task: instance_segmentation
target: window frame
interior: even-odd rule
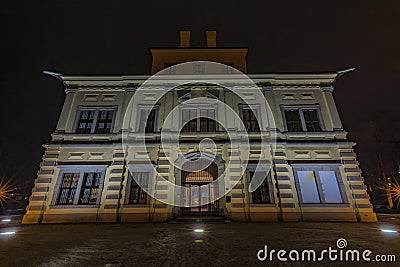
[[[125,204],[128,205],[136,206],[141,205],[145,205],[149,204],[150,197],[149,196],[148,192],[138,185],[134,179],[133,173],[147,173],[148,177],[148,186],[147,190],[149,190],[149,185],[151,181],[150,182],[151,179],[150,172],[145,170],[140,172],[138,171],[133,172],[128,171],[128,179],[126,189]],[[146,198],[145,203],[139,203],[141,202],[133,203],[131,201],[131,194],[133,182],[135,182],[137,186],[139,189],[139,201],[140,199],[140,195],[142,192],[142,191],[146,194]]]
[[[138,111],[136,117],[136,127],[135,125],[136,132],[141,132],[140,128],[141,116],[142,111],[146,110],[150,110],[148,114],[150,115],[150,114],[154,109],[155,115],[154,113],[153,131],[149,131],[149,132],[146,131],[147,125],[147,120],[142,133],[149,134],[158,132],[157,131],[158,117],[159,109],[159,105],[150,106],[144,105],[138,105],[137,110]],[[147,118],[149,117],[148,115]]]
[[[262,130],[262,119],[260,115],[260,105],[258,104],[253,105],[239,104],[239,114],[242,121],[244,127],[245,127],[243,110],[252,110],[256,118],[258,125],[259,131],[254,132],[248,132],[251,133],[260,133]],[[247,128],[242,130],[246,130],[247,132]]]
[[[182,133],[187,134],[206,133],[208,132],[201,132],[201,111],[204,110],[212,110],[214,111],[214,115],[215,131],[213,132],[218,132],[218,118],[217,120],[218,114],[217,105],[215,104],[197,104],[193,105],[189,104],[184,104],[179,107],[179,129],[181,129]],[[196,117],[197,121],[196,122],[196,132],[190,132],[192,131],[187,132],[183,132],[184,125],[183,124],[183,112],[186,110],[196,110]],[[190,119],[186,124],[189,123]]]
[[[284,128],[286,132],[292,132],[290,133],[297,132],[310,132],[310,133],[314,132],[318,132],[318,131],[309,131],[307,128],[304,116],[304,114],[303,110],[316,110],[317,115],[321,131],[319,131],[320,132],[321,132],[325,131],[325,123],[324,123],[320,107],[320,105],[294,105],[290,106],[288,105],[284,105],[286,106],[281,106],[281,110],[283,121]],[[287,110],[297,110],[299,113],[300,120],[302,129],[302,131],[289,131],[288,129],[285,111]]]
[[[78,106],[76,113],[75,120],[73,128],[73,132],[74,134],[85,135],[89,135],[93,134],[100,135],[105,135],[112,134],[114,129],[117,110],[119,106]],[[98,124],[99,116],[100,111],[113,111],[113,116],[110,131],[109,133],[96,133],[97,128]],[[93,126],[92,124],[91,129],[90,133],[77,133],[77,132],[79,128],[79,123],[82,110],[83,111],[94,111],[95,113],[94,117],[93,118]]]
[[[147,165],[141,165],[136,164],[134,165],[129,165],[127,169],[127,174],[128,180],[127,178],[124,202],[124,206],[127,207],[138,207],[142,206],[147,208],[150,203],[151,199],[151,193],[153,186],[153,180],[154,170],[151,166]],[[149,178],[147,186],[147,191],[143,189],[139,186],[140,189],[145,191],[147,195],[146,199],[146,203],[129,203],[130,199],[131,187],[133,179],[134,179],[132,173],[148,173],[148,178]]]
[[[340,172],[340,164],[331,164],[333,163],[323,164],[320,163],[316,164],[291,164],[293,170],[295,181],[296,188],[299,202],[300,205],[309,206],[326,206],[349,205],[349,199],[346,192],[346,186],[343,180],[342,176]],[[313,171],[316,181],[316,186],[320,202],[318,203],[307,203],[303,202],[302,191],[301,192],[300,182],[297,171]],[[334,171],[336,180],[341,198],[343,202],[337,203],[330,203],[325,201],[325,197],[323,193],[322,185],[319,174],[319,171]]]
[[[253,203],[253,195],[252,197],[253,192],[249,192],[247,188],[248,194],[248,200],[250,205],[256,206],[260,205],[265,206],[267,205],[274,206],[275,204],[274,192],[272,178],[272,170],[271,170],[267,173],[267,177],[264,179],[263,183],[265,182],[267,184],[268,188],[268,194],[270,199],[270,203]],[[251,181],[250,171],[251,172],[255,172],[257,167],[257,165],[247,165],[246,172],[246,184],[248,189]],[[263,172],[267,172],[267,170],[260,170]],[[261,186],[264,184],[259,185]]]
[[[51,203],[52,207],[62,208],[85,207],[97,207],[100,205],[101,197],[103,192],[105,175],[106,171],[107,165],[68,165],[66,166],[58,165],[59,171],[55,186],[54,187],[53,195]],[[92,172],[99,172],[101,176],[98,189],[98,194],[96,204],[80,204],[80,199],[82,192],[82,186],[84,177],[84,173],[89,173]],[[64,173],[79,173],[79,178],[77,188],[74,197],[73,204],[58,204],[59,198],[61,191],[61,185],[64,177]]]

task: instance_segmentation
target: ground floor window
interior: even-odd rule
[[[147,192],[142,188],[148,188],[149,180],[150,179],[149,172],[130,172],[129,174],[128,189],[127,204],[146,204],[148,199],[148,195]]]
[[[344,185],[342,181],[338,167],[338,165],[333,165],[327,164],[323,166],[307,165],[295,165],[293,166],[295,173],[297,186],[299,193],[299,198],[301,203],[334,203],[344,203],[345,201]]]
[[[54,191],[56,196],[53,202],[56,205],[95,205],[100,203],[100,198],[103,185],[104,175],[106,166],[60,166],[60,174]]]
[[[250,202],[253,204],[269,204],[273,203],[272,200],[272,191],[271,193],[272,185],[271,172],[263,172],[260,177],[260,178],[264,180],[262,182],[256,190],[252,192],[249,192]],[[248,177],[247,181],[248,185],[249,185],[255,176],[256,172],[255,171],[255,167],[249,166],[248,165],[247,177]]]

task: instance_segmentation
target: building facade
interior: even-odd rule
[[[64,84],[66,97],[59,121],[49,143],[44,145],[45,151],[23,220],[24,224],[72,222],[157,222],[173,220],[181,216],[218,216],[237,221],[348,221],[371,222],[376,221],[354,150],[355,144],[347,140],[347,133],[343,128],[333,97],[334,83],[342,72],[312,74],[248,74],[270,106],[275,123],[272,133],[277,141],[272,152],[272,168],[258,188],[252,192],[248,190],[250,182],[264,153],[258,143],[260,134],[264,131],[262,123],[258,123],[260,111],[259,99],[251,99],[251,104],[245,103],[226,88],[212,84],[188,84],[169,91],[155,106],[147,107],[145,101],[132,112],[136,116],[133,123],[136,128],[124,128],[125,115],[137,90],[150,76],[70,76],[48,73],[58,78]],[[171,160],[179,165],[182,158],[178,155],[176,146],[161,146],[160,133],[167,115],[180,103],[199,96],[214,99],[224,103],[237,113],[249,135],[250,149],[250,158],[245,169],[239,160],[235,160],[238,152],[235,147],[231,146],[224,130],[213,117],[218,116],[213,107],[179,110],[181,119],[191,112],[196,115],[183,127],[179,137],[180,152],[190,159],[197,159],[199,155],[199,141],[205,138],[211,138],[216,144],[216,156],[211,164],[202,170],[193,172],[181,170],[172,164]],[[247,48],[216,48],[216,32],[207,32],[207,48],[190,48],[190,32],[181,32],[180,46],[175,48],[152,48],[152,75],[167,67],[172,73],[176,64],[193,61],[212,61],[221,63],[247,73],[246,60]],[[154,172],[136,161],[130,161],[126,156],[122,140],[124,133],[134,132],[139,129],[146,133],[145,139],[149,144],[147,154],[161,179],[153,177]],[[225,174],[222,184],[229,184],[230,174],[238,170],[243,173],[242,178],[221,198],[212,198],[216,188],[200,186],[212,183],[226,168],[228,160],[233,164]],[[169,188],[168,182],[179,185],[183,188],[181,201],[196,205],[172,205],[167,200],[178,194]],[[203,64],[196,64],[194,72],[202,72]],[[143,184],[154,193],[150,195],[143,188]]]

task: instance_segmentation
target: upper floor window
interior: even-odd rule
[[[158,107],[139,107],[139,114],[137,131],[139,132],[152,133],[156,131],[157,108]]]
[[[240,106],[240,113],[242,121],[247,132],[260,132],[259,122],[258,121],[259,113],[257,108],[255,107],[251,107],[243,105],[244,106]]]
[[[323,166],[299,165],[294,166],[296,181],[299,193],[299,198],[301,203],[344,203],[344,191],[343,189],[344,185],[341,181],[340,174],[337,166],[328,164]]]
[[[182,132],[186,133],[195,132],[216,132],[215,109],[213,108],[185,108],[181,110],[182,122],[183,125]]]
[[[103,183],[105,166],[98,167],[94,166],[88,167],[66,167],[68,168],[61,167],[60,175],[57,183],[55,187],[55,192],[57,192],[57,196],[54,202],[57,205],[94,205],[99,204]]]
[[[114,123],[116,107],[79,107],[78,109],[76,122],[75,125],[75,133],[82,134],[102,134],[111,133]]]
[[[318,107],[314,106],[305,107],[283,107],[283,112],[286,130],[292,132],[301,132],[305,131],[314,132],[318,132],[322,131],[322,122],[320,112]]]

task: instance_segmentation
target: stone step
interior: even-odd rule
[[[221,216],[180,216],[176,218],[176,222],[184,222],[186,223],[191,222],[191,223],[195,222],[199,223],[206,222],[225,222],[225,219]]]

